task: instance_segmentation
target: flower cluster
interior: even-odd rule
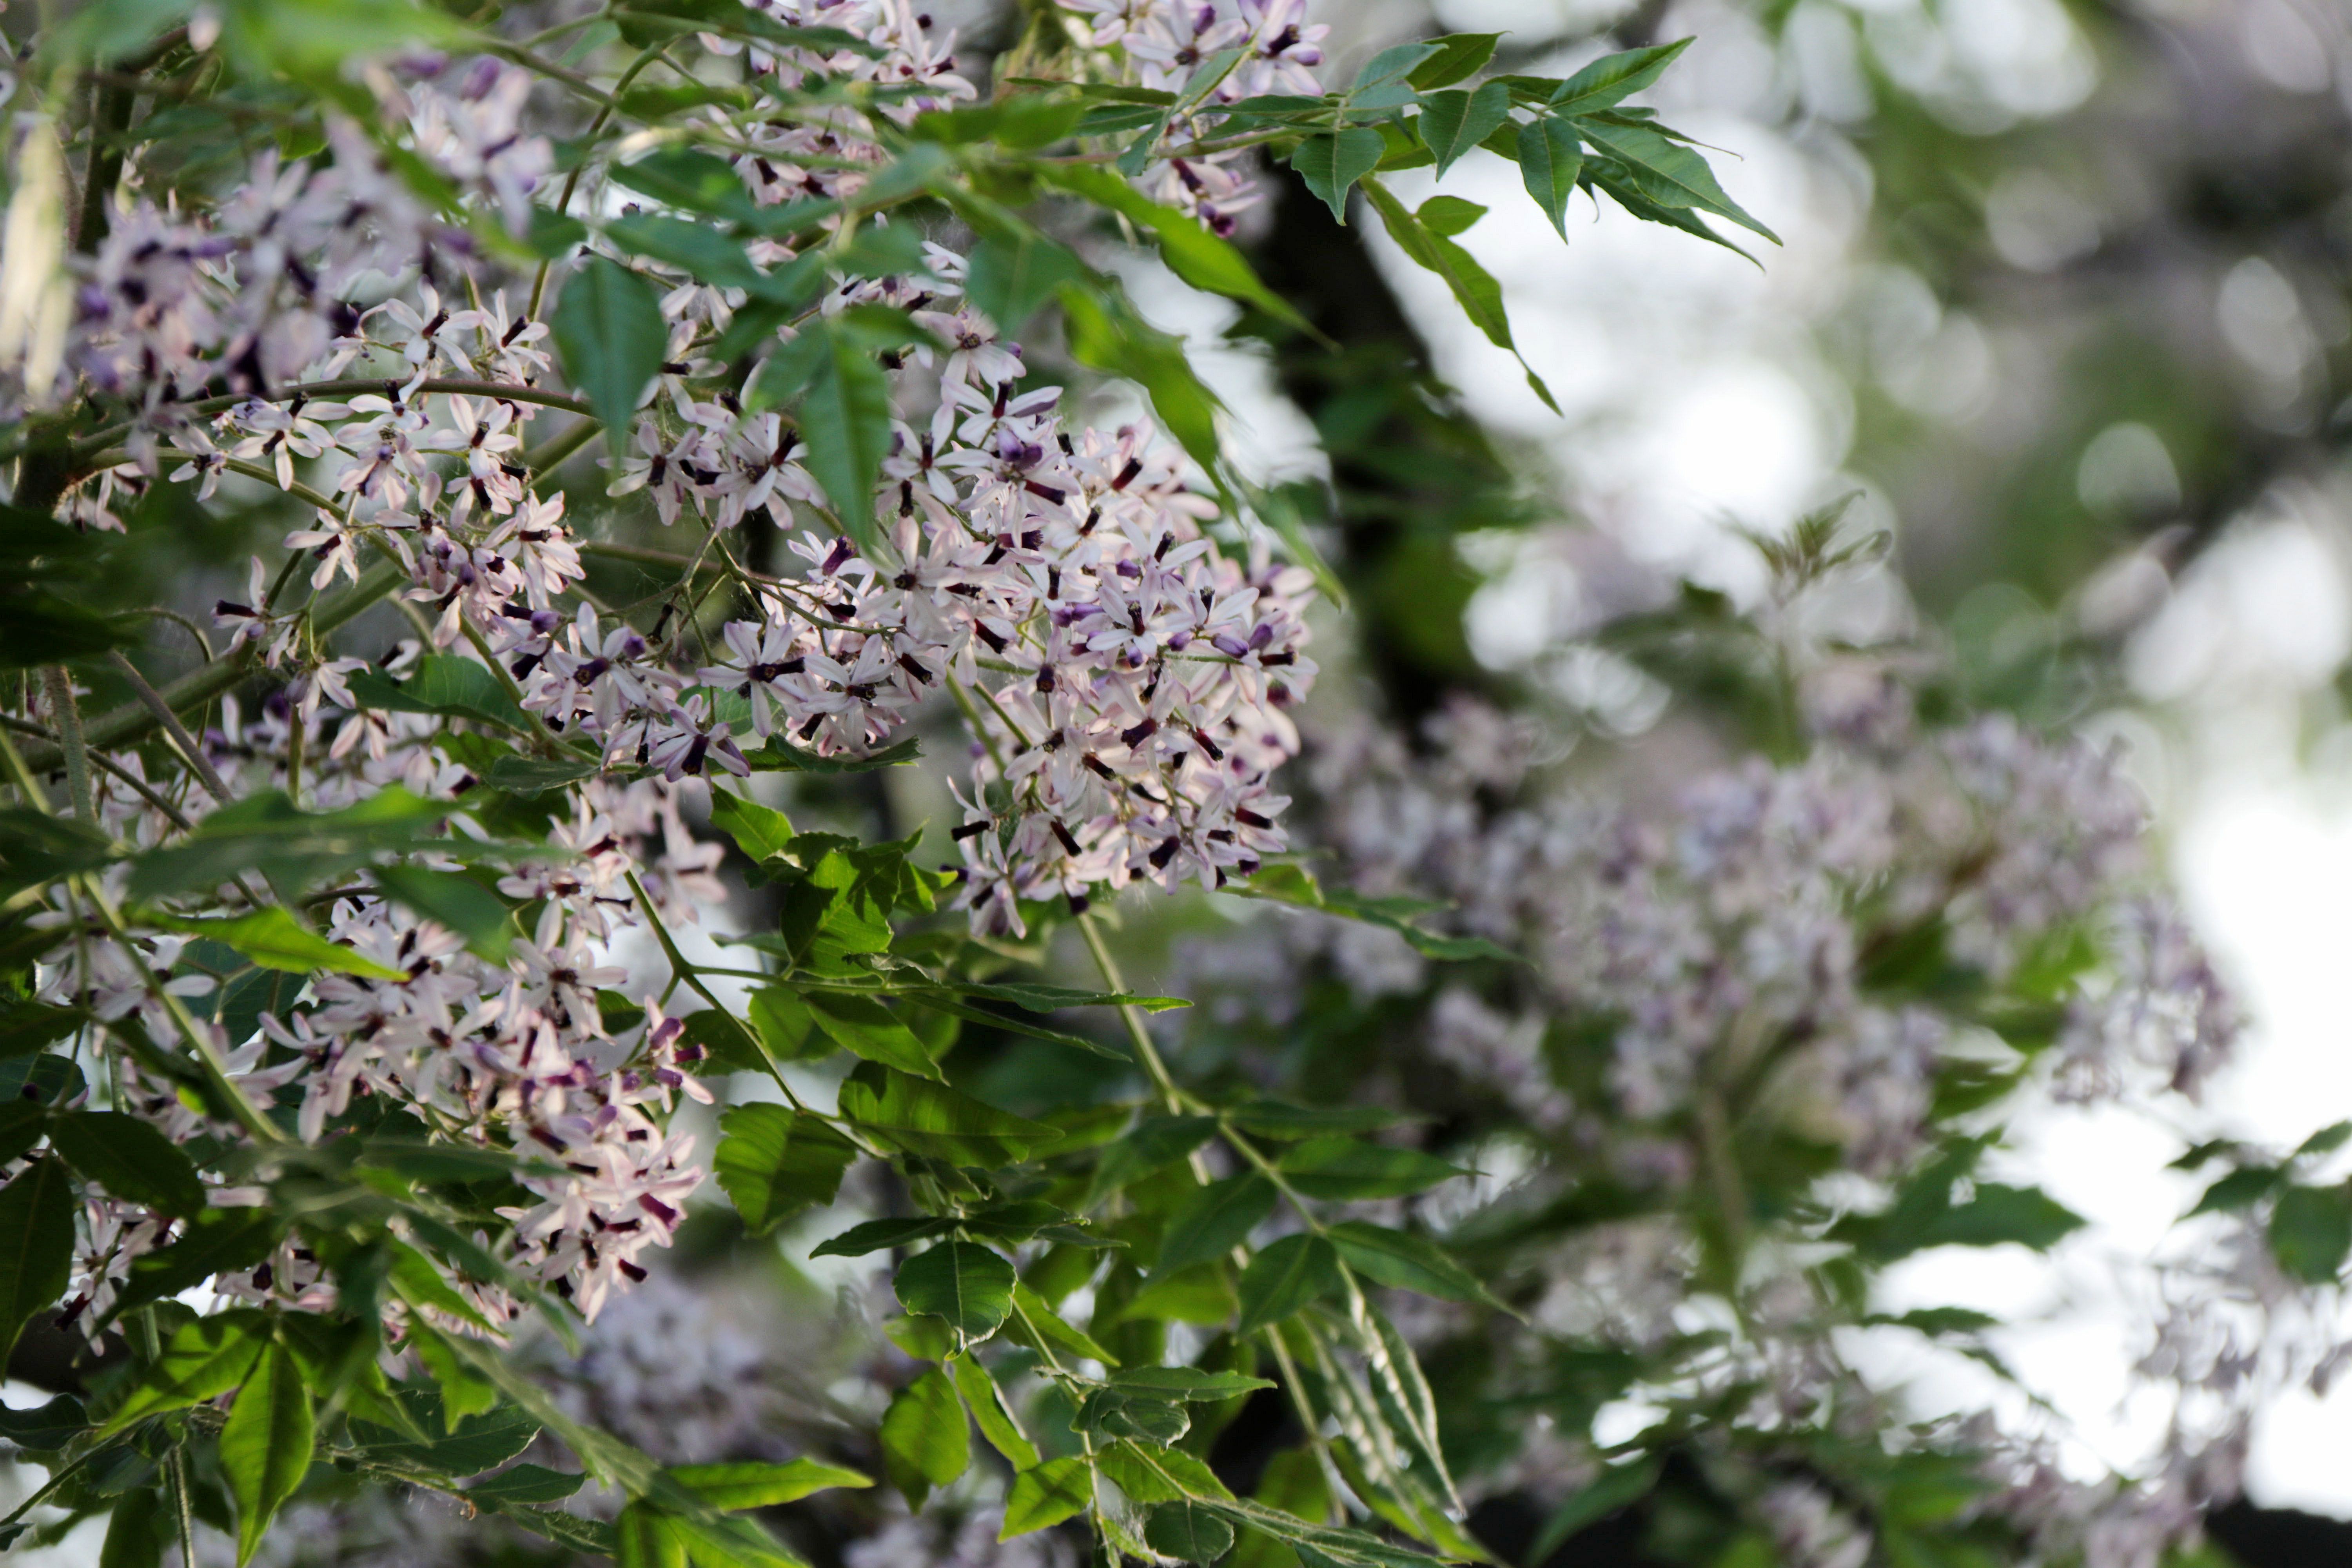
[[[383,971],[316,975],[291,1006],[243,1014],[160,932],[129,952],[82,912],[60,905],[45,998],[171,1031],[150,972],[209,1015],[229,1079],[255,1107],[291,1102],[307,1142],[368,1100],[400,1109],[443,1136],[516,1154],[533,1203],[508,1211],[503,1261],[594,1315],[671,1237],[702,1172],[666,1116],[677,1096],[704,1097],[678,1023],[646,998],[642,1021],[608,1025],[613,998],[643,991],[610,944],[647,915],[686,921],[719,900],[719,849],[689,830],[680,805],[770,741],[831,757],[887,745],[923,704],[953,693],[976,738],[960,826],[961,904],[979,931],[1024,931],[1024,903],[1149,881],[1220,886],[1285,846],[1269,775],[1299,744],[1286,710],[1309,687],[1305,573],[1211,538],[1217,510],[1144,421],[1100,431],[1066,419],[1059,388],[1029,385],[1023,350],[964,297],[964,258],[934,244],[904,273],[835,277],[822,309],[901,308],[931,340],[889,361],[900,420],[874,502],[886,549],[870,557],[836,534],[794,426],[772,410],[749,414],[704,350],[733,322],[746,295],[638,258],[626,262],[656,282],[670,353],[609,488],[707,533],[699,557],[741,590],[751,613],[705,632],[674,595],[646,628],[578,592],[586,569],[561,494],[541,492],[525,440],[557,395],[550,331],[467,231],[434,216],[407,178],[411,157],[518,234],[553,162],[528,111],[534,75],[498,60],[433,57],[370,68],[383,126],[331,117],[321,159],[264,157],[246,184],[206,209],[133,202],[82,268],[68,368],[132,410],[121,458],[67,499],[83,526],[120,527],[119,505],[163,475],[207,498],[230,477],[278,486],[310,507],[278,573],[258,560],[213,620],[285,681],[250,716],[227,698],[198,746],[229,798],[278,788],[319,809],[356,805],[392,787],[453,803],[478,783],[445,720],[361,703],[351,683],[369,664],[324,646],[291,584],[300,575],[315,595],[393,562],[418,635],[381,665],[397,679],[426,654],[479,661],[554,744],[596,763],[539,856],[510,865],[499,890],[535,910],[536,929],[497,963],[361,881],[322,908],[323,934]],[[866,84],[894,120],[973,95],[928,18],[887,0],[770,3],[776,22],[852,32],[856,49],[705,38],[759,75]],[[1310,87],[1318,35],[1278,4],[1229,21],[1155,10],[1077,24],[1152,82],[1184,79],[1192,68],[1152,40],[1251,49],[1216,97]],[[780,117],[745,126],[709,116],[753,204],[853,198],[888,154],[851,116]],[[135,1258],[176,1234],[164,1219],[94,1194],[72,1300],[93,1330]],[[211,789],[160,795],[129,751],[103,757],[100,820],[123,840],[159,845],[218,807]],[[334,1298],[317,1260],[294,1247],[219,1286],[233,1297],[323,1310]],[[1226,158],[1163,160],[1145,177],[1217,226],[1245,200]],[[179,1140],[234,1133],[131,1063],[121,1096]],[[745,571],[730,541],[753,525],[781,530],[800,570],[781,578]],[[457,1281],[483,1319],[502,1324],[519,1303],[489,1281]],[[793,261],[791,245],[755,238],[747,254],[763,268]],[[1170,130],[1171,146],[1204,133],[1200,117]],[[220,889],[233,910],[262,895],[244,885]]]
[[[1258,204],[1262,194],[1250,174],[1247,151],[1213,146],[1220,106],[1266,94],[1315,94],[1328,25],[1307,23],[1307,0],[1240,0],[1235,11],[1193,0],[1065,0],[1069,36],[1085,49],[1116,52],[1124,75],[1146,89],[1172,92],[1186,88],[1202,64],[1229,50],[1237,54],[1232,68],[1187,111],[1171,119],[1146,181],[1154,198],[1192,214],[1220,234],[1233,233],[1237,215]]]
[[[1528,748],[1481,710],[1444,713],[1427,761],[1376,732],[1338,742],[1315,759],[1326,828],[1365,891],[1435,893],[1454,902],[1465,928],[1528,952],[1539,963],[1541,1009],[1610,1020],[1612,1104],[1581,1108],[1656,1123],[1686,1110],[1695,1083],[1769,1058],[1787,1080],[1792,1115],[1843,1145],[1859,1169],[1885,1173],[1913,1152],[1937,1066],[1969,1021],[1946,1013],[1900,966],[1949,963],[2003,986],[2054,966],[2063,1017],[2058,1089],[2074,1099],[2121,1092],[2134,1066],[2153,1068],[2160,1084],[2191,1095],[2233,1045],[2240,1020],[2226,989],[2169,906],[2146,893],[2145,808],[2108,756],[2079,742],[2052,742],[1998,715],[1890,746],[1846,742],[1826,728],[1807,762],[1777,768],[1758,759],[1687,783],[1658,807],[1604,809],[1567,795],[1493,811],[1481,801],[1518,793]],[[1433,1014],[1434,1051],[1503,1092],[1540,1125],[1562,1125],[1574,1109],[1548,1080],[1538,1016],[1517,1019],[1468,992],[1446,991]],[[1410,962],[1384,988],[1419,984]]]

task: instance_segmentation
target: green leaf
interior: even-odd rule
[[[856,1147],[825,1121],[781,1105],[761,1103],[734,1107],[722,1113],[714,1169],[716,1177],[751,1234],[761,1236],[805,1208],[833,1202],[844,1172],[857,1156]]]
[[[713,825],[728,834],[755,864],[787,852],[794,836],[790,818],[783,813],[729,791],[714,788],[711,792],[710,819]]]
[[[882,1326],[885,1336],[912,1359],[942,1363],[958,1354],[962,1346],[954,1331],[942,1320],[926,1315],[902,1316],[888,1321]]]
[[[1435,159],[1436,172],[1441,178],[1462,156],[1486,140],[1506,119],[1512,100],[1507,84],[1491,80],[1473,91],[1459,89],[1424,93],[1419,124],[1421,135]]]
[[[917,1216],[880,1219],[860,1223],[812,1248],[811,1258],[829,1256],[857,1257],[946,1235],[955,1229],[959,1222],[951,1216]]]
[[[1434,40],[1435,51],[1411,70],[1407,79],[1413,88],[1422,92],[1449,87],[1470,77],[1486,65],[1495,51],[1501,34],[1453,34]]]
[[[1217,1403],[1277,1385],[1269,1381],[1234,1372],[1210,1370],[1187,1366],[1162,1366],[1153,1365],[1115,1373],[1107,1386],[1125,1394],[1169,1402],[1190,1403]]]
[[[4,1362],[25,1322],[59,1300],[68,1282],[74,1240],[74,1203],[65,1161],[53,1156],[35,1158],[0,1190],[0,1362]]]
[[[1441,51],[1435,43],[1417,41],[1391,46],[1378,52],[1361,68],[1348,95],[1352,102],[1370,89],[1410,80],[1411,73]]]
[[[1293,153],[1289,162],[1312,194],[1323,201],[1342,226],[1346,221],[1347,195],[1351,187],[1378,165],[1383,153],[1383,142],[1377,130],[1360,126],[1308,136]]]
[[[1108,1317],[1098,1309],[1096,1321],[1098,1326],[1134,1321],[1178,1321],[1202,1325],[1223,1324],[1238,1310],[1238,1299],[1230,1281],[1230,1271],[1223,1260],[1211,1259],[1171,1271],[1156,1269],[1142,1288]]]
[[[419,1384],[400,1387],[395,1395],[419,1431],[438,1435],[421,1441],[398,1430],[356,1419],[352,1424],[352,1436],[365,1453],[386,1461],[457,1478],[471,1477],[502,1465],[524,1451],[536,1439],[542,1424],[529,1412],[511,1403],[451,1418],[442,1390]],[[445,1336],[434,1337],[456,1350],[458,1342]]]
[[[887,558],[875,514],[874,490],[892,437],[889,378],[875,356],[880,349],[901,346],[922,336],[903,313],[864,305],[832,318],[819,316],[805,321],[763,369],[754,387],[762,398],[796,395],[799,433],[807,448],[803,465],[823,488],[845,532],[871,561]]]
[[[1432,230],[1375,179],[1365,183],[1366,195],[1381,216],[1390,236],[1410,259],[1443,279],[1471,321],[1496,346],[1511,350],[1514,345],[1498,284],[1466,251]]]
[[[515,932],[508,905],[495,893],[467,875],[403,864],[374,867],[372,878],[391,899],[466,939],[468,950],[490,963],[503,964]]]
[[[706,1008],[686,1016],[677,1042],[682,1047],[698,1048],[703,1054],[699,1060],[705,1071],[764,1071],[769,1064],[761,1050],[761,1042],[745,1024],[721,1008]]]
[[[803,772],[819,774],[860,773],[917,762],[921,756],[919,738],[909,737],[865,755],[822,756],[792,744],[780,734],[770,735],[764,746],[746,752],[746,758],[754,772]]]
[[[478,1481],[466,1489],[466,1497],[478,1507],[493,1507],[503,1510],[518,1506],[558,1502],[575,1494],[587,1479],[583,1474],[557,1471],[537,1464],[520,1464]]]
[[[1018,1473],[1039,1464],[1039,1452],[1022,1429],[1000,1385],[973,1354],[963,1354],[948,1361],[944,1366],[985,1438]]]
[[[0,1009],[0,1059],[9,1059],[32,1054],[77,1031],[88,1021],[89,1015],[80,1008],[56,1007],[35,1003],[21,1003]]]
[[[1695,208],[1717,214],[1778,244],[1778,236],[1739,207],[1721,189],[1706,162],[1689,147],[1645,126],[1622,124],[1599,120],[1587,120],[1578,122],[1583,140],[1623,164],[1635,188],[1647,199],[1666,209]]]
[[[872,1487],[872,1479],[857,1471],[803,1458],[782,1463],[737,1462],[671,1467],[663,1473],[715,1508],[733,1511],[783,1505],[826,1489]]]
[[[1234,1331],[1241,1335],[1280,1321],[1341,1285],[1339,1256],[1333,1243],[1323,1237],[1297,1234],[1277,1239],[1253,1258],[1237,1285],[1242,1311]]]
[[[943,1081],[943,1076],[922,1042],[877,998],[811,989],[801,997],[820,1029],[837,1045],[866,1059],[916,1077]]]
[[[1572,126],[1562,119],[1548,117],[1522,128],[1517,142],[1517,159],[1526,190],[1565,239],[1565,214],[1569,199],[1575,190],[1582,169],[1581,144]]]
[[[527,757],[513,754],[499,756],[482,777],[482,783],[502,793],[522,795],[543,794],[595,776],[601,770],[595,763],[585,760]]]
[[[111,842],[104,836],[71,819],[52,817],[26,807],[0,807],[0,891],[13,892],[77,872],[103,867],[119,857]]]
[[[1002,1331],[1003,1337],[1017,1344],[1042,1351],[1050,1348],[1066,1351],[1114,1368],[1119,1365],[1119,1358],[1064,1319],[1027,1283],[1016,1282],[1013,1294],[1013,1311]]]
[[[1654,83],[1666,67],[1696,40],[1686,37],[1673,43],[1612,54],[1595,60],[1564,81],[1550,98],[1549,106],[1559,113],[1586,114],[1614,105],[1626,97]]]
[[[1433,196],[1423,203],[1417,215],[1426,227],[1434,235],[1449,237],[1466,231],[1490,210],[1483,205],[1454,195],[1442,195]]]
[[[1093,1499],[1093,1468],[1091,1461],[1082,1455],[1047,1460],[1015,1476],[1009,1490],[998,1541],[1003,1542],[1055,1525],[1089,1509]]]
[[[1007,336],[1020,332],[1036,311],[1066,284],[1083,283],[1092,271],[1070,248],[1023,225],[985,235],[972,249],[967,270],[968,298]]]
[[[138,1117],[117,1111],[60,1111],[54,1113],[48,1129],[52,1146],[76,1171],[120,1199],[180,1218],[201,1213],[207,1203],[205,1190],[190,1158],[152,1124]]]
[[[1223,1516],[1190,1500],[1181,1500],[1154,1507],[1145,1524],[1145,1541],[1157,1551],[1182,1561],[1203,1565],[1215,1563],[1234,1547],[1234,1529]]]
[[[1311,874],[1297,865],[1275,864],[1228,889],[1244,896],[1299,905],[1393,930],[1422,955],[1446,961],[1493,959],[1514,963],[1523,962],[1517,955],[1483,937],[1443,937],[1418,928],[1416,917],[1445,909],[1443,904],[1408,898],[1372,898],[1340,889],[1323,889]],[[1403,221],[1419,228],[1418,220],[1387,198]],[[1446,245],[1451,243],[1429,235],[1431,244]]]
[[[1331,1226],[1328,1233],[1347,1266],[1378,1284],[1458,1301],[1499,1306],[1476,1279],[1428,1238],[1360,1221],[1349,1221]]]
[[[610,258],[593,257],[564,285],[551,321],[568,382],[585,395],[605,430],[609,446],[616,458],[624,450],[635,412],[666,359],[668,334],[655,290],[644,278]],[[742,187],[730,170],[727,174],[740,194]]]
[[[1080,363],[1132,380],[1148,394],[1159,422],[1209,474],[1218,474],[1223,464],[1215,419],[1221,405],[1191,364],[1183,341],[1146,323],[1121,294],[1098,295],[1076,284],[1064,288],[1061,297],[1069,350]]]
[[[1048,164],[1038,171],[1051,184],[1125,217],[1157,237],[1162,259],[1180,279],[1194,287],[1249,304],[1296,328],[1312,330],[1297,310],[1261,280],[1239,249],[1189,215],[1150,200],[1126,180],[1097,164]]]
[[[1100,1472],[1136,1502],[1150,1505],[1187,1500],[1233,1501],[1232,1494],[1199,1458],[1182,1449],[1146,1448],[1129,1440],[1105,1447],[1097,1458]]]
[[[769,1054],[781,1062],[829,1054],[833,1047],[829,1038],[816,1030],[814,1016],[798,991],[783,986],[768,986],[753,992],[747,1005],[751,1024]]]
[[[1465,1173],[1456,1166],[1417,1151],[1342,1138],[1317,1139],[1297,1145],[1284,1154],[1278,1165],[1292,1186],[1308,1196],[1336,1200],[1357,1200],[1412,1195]]]
[[[261,967],[292,973],[324,970],[381,980],[404,980],[406,974],[329,941],[299,924],[285,907],[271,905],[235,917],[194,919],[157,912],[142,918],[158,926],[224,943]]]
[[[1012,1264],[991,1248],[967,1242],[947,1240],[901,1263],[894,1279],[894,1293],[908,1312],[940,1317],[968,1340],[982,1340],[992,1334],[1009,1314],[1015,1275]]]
[[[687,1540],[678,1521],[645,1502],[636,1500],[624,1507],[616,1523],[617,1547],[616,1561],[620,1568],[690,1568]]]
[[[28,586],[0,594],[0,669],[24,669],[43,664],[80,659],[113,647],[134,646],[141,640],[137,623],[129,617],[101,615],[46,590]]]
[[[1105,1146],[1080,1207],[1092,1208],[1100,1199],[1139,1179],[1188,1156],[1216,1133],[1216,1119],[1205,1116],[1157,1116],[1143,1118],[1131,1131]]]
[[[227,1392],[242,1383],[268,1343],[268,1319],[257,1310],[238,1309],[181,1324],[165,1344],[161,1354],[102,1426],[100,1436],[110,1436],[153,1414],[184,1408]]]
[[[1967,1203],[1953,1204],[1952,1187],[1983,1149],[1981,1141],[1969,1141],[1910,1178],[1889,1209],[1873,1215],[1850,1215],[1830,1230],[1831,1239],[1853,1242],[1863,1257],[1884,1263],[1937,1246],[1988,1247],[2012,1243],[2044,1251],[2084,1221],[2039,1190],[1979,1181]]]
[[[2352,1121],[2340,1121],[2313,1133],[2298,1145],[2291,1157],[2296,1160],[2315,1160],[2344,1146],[2347,1141],[2352,1141]]]
[[[2288,1187],[2280,1196],[2268,1226],[2270,1247],[2283,1271],[2295,1279],[2313,1285],[2334,1283],[2352,1248],[2352,1192],[2344,1187],[2319,1188],[2297,1185]]]
[[[2248,1208],[2269,1195],[2285,1181],[2285,1171],[2274,1167],[2251,1166],[2233,1170],[2210,1184],[2189,1215]]]
[[[1222,1257],[1247,1237],[1250,1231],[1271,1215],[1278,1194],[1274,1185],[1265,1175],[1251,1172],[1217,1181],[1195,1192],[1169,1217],[1154,1271],[1167,1275],[1192,1264]]]
[[[935,1368],[898,1391],[886,1411],[878,1431],[887,1477],[905,1497],[910,1509],[919,1510],[930,1489],[953,1483],[970,1465],[970,1428],[964,1411],[950,1378]]]
[[[612,167],[612,179],[624,187],[681,208],[751,226],[762,223],[762,214],[740,178],[727,162],[708,153],[674,145],[664,147],[634,163]]]
[[[47,1132],[48,1125],[47,1112],[42,1103],[27,1100],[0,1100],[0,1167],[15,1162],[35,1146]]]
[[[610,222],[604,228],[605,235],[623,248],[674,267],[706,283],[762,293],[773,287],[773,279],[751,261],[741,244],[714,226],[667,215],[631,213]]]
[[[495,1498],[485,1500],[480,1506],[496,1510],[519,1526],[575,1553],[599,1557],[616,1557],[620,1549],[617,1531],[612,1523],[584,1518],[561,1510],[507,1505]]]
[[[0,1060],[0,1102],[34,1108],[62,1103],[80,1094],[86,1081],[78,1065],[68,1058],[50,1054]]]
[[[0,1437],[20,1449],[42,1454],[60,1450],[89,1428],[89,1417],[80,1399],[60,1394],[39,1406],[0,1407]]]
[[[840,1089],[839,1112],[861,1128],[902,1149],[959,1165],[994,1169],[1022,1162],[1034,1151],[1060,1138],[1058,1130],[989,1106],[941,1085],[867,1062],[855,1069]]]
[[[382,710],[413,712],[476,721],[530,734],[541,733],[539,723],[518,704],[495,675],[481,663],[455,655],[427,654],[405,680],[396,682],[378,669],[361,670],[350,676],[348,686],[360,707]]]
[[[241,1566],[251,1559],[271,1519],[299,1485],[310,1466],[315,1445],[314,1417],[309,1390],[290,1352],[283,1345],[272,1345],[261,1357],[237,1395],[220,1436],[216,1452],[237,1512],[237,1563]]]

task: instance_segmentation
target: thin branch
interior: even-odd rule
[[[231,793],[197,742],[164,699],[120,649],[110,652],[110,660],[131,687],[139,700],[152,713],[194,773],[217,803],[226,805],[231,802]]]

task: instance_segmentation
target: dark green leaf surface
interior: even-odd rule
[[[644,279],[614,260],[597,255],[564,284],[551,322],[569,382],[585,395],[605,429],[611,449],[617,455],[624,447],[630,418],[660,370],[666,355],[668,334],[656,293]],[[719,166],[740,200],[749,205],[740,184],[723,164]]]
[[[979,1340],[993,1333],[1010,1311],[1015,1273],[1011,1263],[990,1248],[968,1242],[947,1240],[914,1256],[899,1266],[894,1280],[894,1292],[908,1311],[939,1317],[969,1339]]]

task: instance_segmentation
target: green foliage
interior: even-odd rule
[[[203,1211],[207,1201],[202,1182],[189,1156],[151,1123],[126,1112],[71,1110],[53,1112],[46,1127],[55,1152],[81,1174],[121,1199],[175,1216],[191,1216]]]
[[[380,979],[400,979],[400,972],[331,942],[298,923],[286,908],[272,906],[238,916],[217,919],[191,919],[169,915],[155,916],[157,924],[230,947],[261,967],[297,973],[323,970]]]
[[[1281,1321],[1310,1303],[1337,1290],[1341,1281],[1340,1257],[1332,1241],[1321,1236],[1296,1235],[1278,1239],[1252,1259],[1239,1279],[1240,1317],[1235,1331],[1244,1334]]]
[[[54,1156],[35,1159],[0,1187],[0,1353],[13,1346],[26,1321],[62,1295],[69,1270],[74,1240],[73,1205],[63,1159]]]
[[[751,1104],[732,1108],[722,1115],[713,1173],[751,1231],[757,1236],[809,1207],[832,1203],[846,1167],[856,1158],[857,1148],[828,1124],[806,1113],[771,1104]]]
[[[237,1560],[240,1566],[253,1556],[271,1519],[291,1496],[310,1467],[317,1440],[310,1394],[292,1354],[281,1344],[271,1344],[261,1353],[233,1403],[219,1441],[220,1462],[237,1511]]]
[[[983,1339],[994,1332],[1011,1310],[1014,1275],[1012,1264],[989,1248],[967,1242],[947,1241],[918,1254],[898,1267],[893,1290],[908,1312],[939,1316],[966,1340]]]
[[[616,456],[623,448],[630,420],[664,362],[668,334],[651,286],[617,261],[594,257],[565,284],[551,322],[569,380],[585,394]],[[741,186],[721,164],[719,172],[739,192]]]
[[[1079,1456],[1047,1460],[1015,1476],[1010,1489],[998,1540],[1007,1541],[1061,1522],[1090,1508],[1094,1500],[1094,1472],[1091,1461]]]
[[[935,1368],[897,1392],[883,1417],[878,1433],[889,1480],[905,1496],[910,1508],[919,1508],[931,1489],[950,1484],[962,1475],[971,1461],[970,1430],[964,1409],[950,1377]]]

